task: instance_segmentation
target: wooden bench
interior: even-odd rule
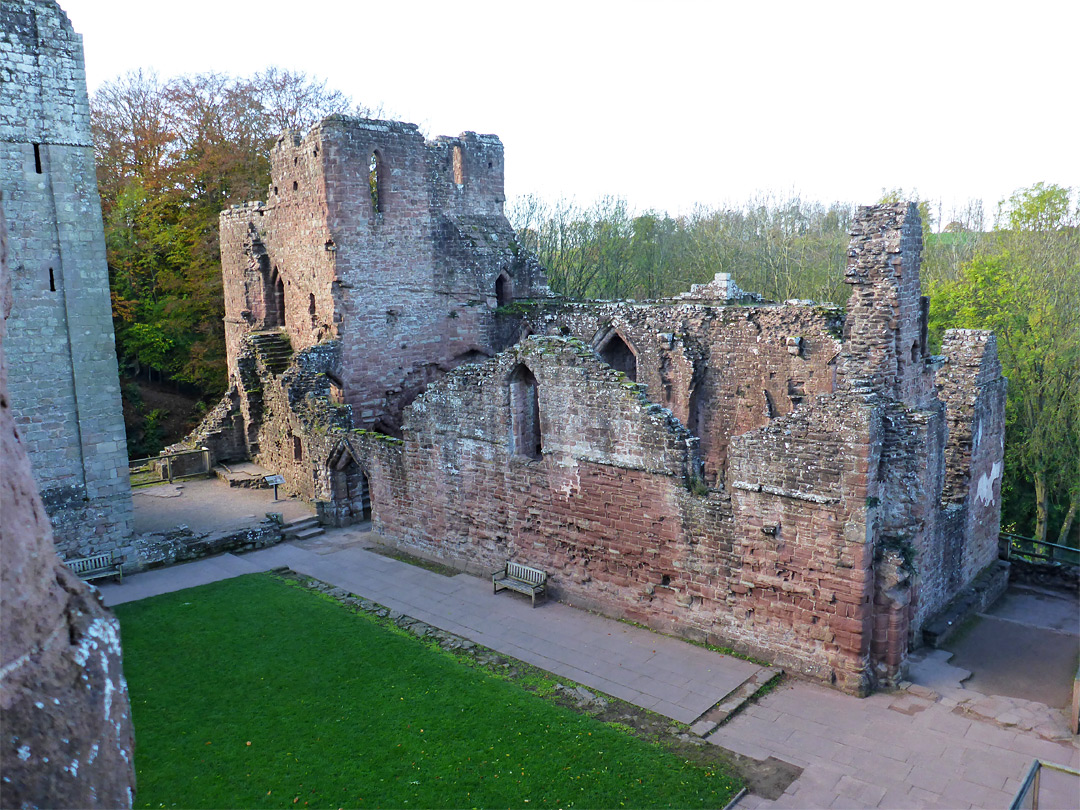
[[[493,593],[498,593],[500,589],[508,589],[532,596],[532,607],[535,607],[537,594],[542,594],[546,600],[546,590],[547,574],[541,570],[510,561],[507,561],[503,569],[493,572],[492,576],[493,588]]]
[[[122,557],[119,552],[115,551],[83,558],[64,560],[65,565],[82,580],[87,581],[104,577],[115,576],[122,582]]]

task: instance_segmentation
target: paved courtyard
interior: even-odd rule
[[[1065,733],[1063,712],[1016,700],[1003,707],[969,706],[956,669],[940,659],[949,655],[940,650],[923,667],[930,685],[915,683],[907,690],[857,699],[813,683],[791,679],[705,738],[708,742],[757,759],[775,757],[805,769],[775,802],[748,794],[739,801],[739,808],[906,808],[1007,808],[1034,758],[1080,769],[1080,745]],[[490,582],[464,574],[449,577],[375,553],[375,537],[352,527],[300,542],[283,544],[242,556],[226,555],[128,577],[122,585],[106,584],[101,589],[109,605],[248,573],[286,566],[503,653],[684,723],[690,723],[761,669],[757,665],[554,602],[531,608],[527,599],[505,593],[492,595]],[[1048,777],[1040,808],[1080,808],[1080,779]],[[1026,729],[1008,722],[1018,710],[1027,711]]]

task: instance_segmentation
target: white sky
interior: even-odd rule
[[[84,38],[89,89],[132,68],[154,68],[162,77],[211,70],[246,75],[271,64],[312,73],[366,105],[379,105],[435,135],[471,130],[498,134],[505,144],[507,196],[533,192],[552,199],[565,195],[585,204],[604,194],[625,196],[634,207],[687,212],[696,204],[742,203],[759,192],[798,193],[811,200],[873,203],[885,188],[901,188],[943,205],[943,215],[977,197],[992,205],[1018,188],[1041,180],[1080,188],[1079,2],[1075,0],[854,2],[749,0],[715,2],[606,0],[478,1],[368,0],[185,0],[59,0]]]

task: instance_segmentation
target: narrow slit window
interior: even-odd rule
[[[33,145],[35,164],[35,170],[37,174],[42,174],[43,172],[41,156],[40,144],[35,143]]]
[[[378,214],[383,212],[382,181],[382,171],[381,158],[378,151],[373,151],[369,164],[369,188],[373,213]]]
[[[49,270],[49,289],[51,292],[55,292],[56,288],[54,268],[50,267]]]
[[[292,436],[293,444],[293,455],[295,461],[303,461],[303,452],[302,441],[299,436],[294,435]]]
[[[463,151],[461,146],[453,146],[453,171],[455,184],[459,185],[463,185],[465,181],[464,172],[464,168]]]

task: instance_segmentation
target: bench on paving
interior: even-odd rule
[[[502,589],[509,589],[523,594],[530,595],[535,608],[537,595],[543,595],[546,600],[546,592],[547,574],[541,570],[513,562],[507,561],[503,569],[493,572],[492,576],[493,588],[493,593],[497,593]]]
[[[104,577],[115,576],[122,582],[122,557],[119,552],[114,551],[95,555],[90,557],[64,560],[65,565],[82,580],[87,581]]]

